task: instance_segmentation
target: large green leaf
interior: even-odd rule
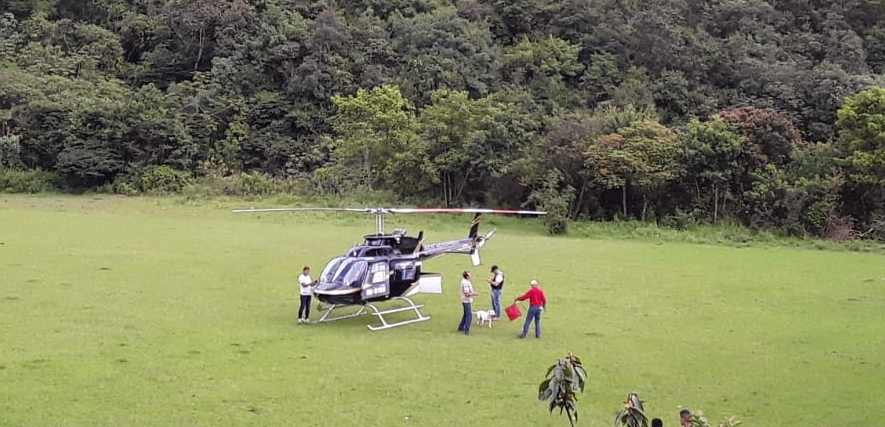
[[[539,393],[544,391],[548,389],[551,381],[551,379],[546,379],[539,384]]]

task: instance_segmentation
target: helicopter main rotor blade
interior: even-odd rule
[[[526,215],[544,215],[548,213],[541,211],[519,210],[489,209],[485,208],[380,208],[344,208],[322,207],[286,208],[252,208],[243,209],[236,209],[231,212],[238,213],[261,212],[286,212],[309,211],[337,211],[358,212],[374,214],[403,213],[474,213]]]
[[[372,213],[374,210],[370,208],[334,208],[312,207],[306,208],[259,208],[237,209],[231,211],[234,213],[267,212],[284,212],[307,211],[342,211],[355,212]]]
[[[533,215],[544,215],[548,213],[541,211],[518,210],[487,209],[483,208],[391,208],[387,210],[393,213],[477,213],[500,214]]]

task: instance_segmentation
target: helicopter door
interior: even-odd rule
[[[376,262],[371,264],[369,274],[367,278],[367,283],[363,284],[362,297],[364,299],[371,299],[388,296],[390,292],[389,283],[389,272],[388,263],[385,261]]]

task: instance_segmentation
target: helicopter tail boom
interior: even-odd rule
[[[449,253],[471,254],[474,248],[473,246],[474,238],[465,238],[462,239],[425,245],[423,247],[419,252],[418,255],[423,258],[429,258]]]
[[[497,229],[493,229],[484,236],[477,235],[472,227],[471,237],[450,241],[426,245],[418,252],[418,256],[423,259],[431,259],[449,253],[471,255],[471,259],[474,266],[481,266],[480,249],[495,233]]]

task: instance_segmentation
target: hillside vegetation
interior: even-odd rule
[[[0,191],[18,192],[99,190],[127,194],[186,191],[198,182],[230,195],[292,194],[334,196],[381,192],[400,201],[449,205],[524,206],[549,210],[548,231],[563,232],[569,220],[628,218],[681,227],[726,219],[759,230],[844,239],[885,237],[885,5],[882,1],[742,0],[597,0],[344,0],[312,1],[276,0],[0,0]]]

